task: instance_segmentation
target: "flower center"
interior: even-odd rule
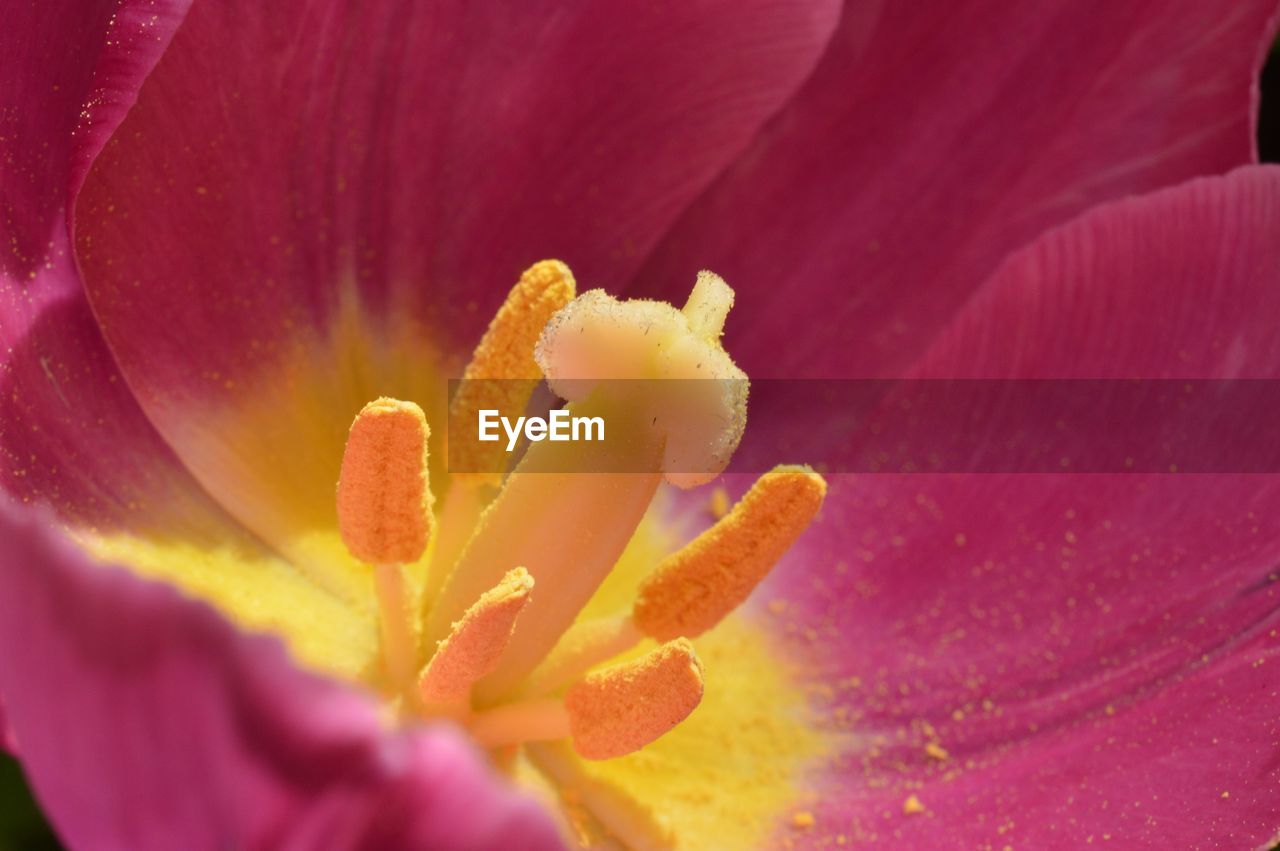
[[[565,265],[549,260],[524,273],[477,348],[451,405],[452,423],[474,423],[481,410],[524,411],[537,381],[544,379],[576,415],[599,417],[609,425],[610,442],[532,442],[513,472],[501,475],[506,448],[501,442],[455,445],[470,472],[450,475],[437,512],[426,465],[429,428],[422,411],[413,403],[381,398],[365,406],[351,426],[336,495],[340,530],[349,552],[372,569],[379,610],[385,694],[402,718],[446,717],[465,727],[479,744],[500,753],[526,743],[567,740],[582,758],[600,761],[630,754],[667,733],[697,708],[704,692],[703,667],[691,643],[740,605],[813,520],[826,493],[824,480],[806,467],[780,467],[766,474],[708,530],[658,564],[640,585],[630,613],[580,621],[579,614],[625,549],[663,480],[686,490],[720,475],[743,434],[747,381],[720,345],[720,336],[734,293],[718,276],[702,272],[684,309],[653,301],[618,301],[596,289],[574,298],[574,281]],[[426,579],[417,583],[404,566],[429,553]]]

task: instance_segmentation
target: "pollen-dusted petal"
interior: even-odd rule
[[[712,627],[743,602],[813,520],[826,495],[825,479],[805,466],[781,466],[762,476],[726,516],[679,551],[666,558],[641,584],[632,614],[639,630],[660,641],[683,635],[695,638]]]
[[[352,424],[345,449],[337,493],[337,512],[341,536],[351,555],[369,564],[403,564],[417,561],[426,549],[432,526],[432,498],[428,483],[428,428],[424,414],[416,404],[381,397],[365,406]]]
[[[586,759],[610,759],[634,752],[665,734],[686,718],[700,703],[703,692],[703,668],[689,640],[681,638],[667,643],[637,660],[620,664],[589,675],[567,691],[564,703],[575,750]]]
[[[534,357],[534,349],[544,328],[553,315],[575,298],[576,286],[571,270],[559,260],[544,260],[530,267],[511,290],[474,352],[450,407],[451,422],[458,425],[474,424],[481,409],[495,409],[514,416],[523,412],[542,372]],[[458,469],[468,471],[463,477],[473,483],[499,484],[506,456],[500,443],[465,442],[454,447],[453,462]]]
[[[472,685],[495,668],[511,636],[517,618],[529,599],[534,585],[533,577],[521,566],[508,572],[497,586],[484,593],[453,627],[449,637],[440,642],[435,653],[424,670],[420,682],[422,697],[429,704],[451,703],[467,699]]]

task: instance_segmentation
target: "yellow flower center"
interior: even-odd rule
[[[705,672],[692,643],[740,605],[815,517],[827,489],[821,477],[805,467],[780,467],[762,477],[733,508],[717,489],[718,522],[682,549],[664,558],[641,582],[629,613],[600,617],[579,617],[633,537],[663,480],[684,489],[706,483],[722,471],[744,432],[747,381],[718,342],[734,294],[719,277],[702,272],[683,311],[658,301],[617,301],[597,289],[574,298],[574,281],[565,265],[550,260],[530,268],[512,291],[477,348],[451,405],[451,423],[474,423],[481,410],[524,411],[537,382],[543,378],[575,415],[598,416],[609,424],[610,442],[531,442],[515,469],[503,476],[506,447],[501,443],[455,442],[451,457],[468,471],[452,474],[436,511],[427,466],[428,422],[414,403],[383,398],[367,404],[351,426],[337,490],[339,529],[348,551],[371,569],[381,626],[382,688],[400,718],[446,717],[460,724],[502,764],[511,765],[517,747],[564,740],[585,760],[611,760],[643,749],[684,721],[703,701]],[[425,575],[407,569],[427,553]]]
[[[528,269],[494,318],[447,406],[440,391],[445,359],[426,330],[401,315],[374,319],[350,292],[327,329],[307,329],[237,382],[235,398],[215,397],[189,415],[207,441],[185,445],[210,479],[251,533],[182,495],[131,505],[130,524],[71,530],[95,556],[171,583],[212,604],[244,629],[280,635],[300,665],[371,688],[385,698],[388,724],[440,719],[464,727],[513,780],[546,800],[577,844],[654,848],[748,847],[775,844],[770,830],[791,831],[791,813],[813,802],[802,782],[844,735],[816,715],[794,676],[798,658],[786,656],[772,634],[802,629],[780,599],[752,611],[734,611],[815,516],[826,485],[808,469],[784,466],[762,476],[735,506],[724,489],[710,484],[705,505],[715,524],[680,550],[693,514],[673,509],[669,486],[701,486],[726,464],[743,432],[747,382],[718,343],[733,292],[715,276],[702,273],[684,310],[652,301],[619,302],[596,290],[577,297],[567,267],[548,261]],[[607,418],[608,442],[530,442],[521,457],[500,443],[469,440],[481,409],[522,414],[544,379],[574,414]],[[419,403],[377,398],[352,423],[333,420],[382,393]]]

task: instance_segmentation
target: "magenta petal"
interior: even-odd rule
[[[118,124],[185,11],[184,2],[109,2],[23,3],[7,11],[0,44],[0,160],[0,240],[13,249],[0,252],[0,344],[5,352],[0,387],[0,432],[4,449],[0,486],[23,501],[50,501],[65,519],[102,528],[134,525],[180,505],[212,518],[215,525],[227,523],[150,425],[118,372],[90,312],[72,256],[66,209],[92,158]]]
[[[6,241],[13,249],[0,255],[0,268],[6,277],[23,278],[23,272],[39,270],[50,249],[58,247],[67,203],[93,158],[134,101],[138,86],[167,44],[191,0],[52,0],[14,4],[6,11],[5,26],[0,35],[0,127],[0,158],[5,164],[0,179]]]
[[[215,596],[247,626],[285,630],[285,612],[254,605],[284,575],[297,587],[299,597],[316,590],[210,498],[147,419],[109,353],[87,301],[72,252],[65,207],[93,157],[124,114],[185,11],[185,3],[111,1],[107,3],[18,4],[0,31],[0,162],[17,165],[0,171],[0,242],[13,247],[0,255],[0,488],[20,502],[50,504],[81,542],[123,550],[151,575],[170,577],[190,588],[221,589]],[[226,568],[215,556],[235,552],[245,579],[218,583]],[[333,644],[350,647],[358,642],[339,640]]]
[[[285,319],[328,333],[337,310],[357,302],[376,316],[402,311],[468,349],[522,269],[540,258],[560,256],[587,282],[623,281],[682,208],[737,154],[813,68],[839,13],[835,0],[674,3],[563,3],[546,1],[505,5],[467,3],[208,3],[195,6],[122,129],[94,170],[76,217],[88,285],[109,338],[142,396],[168,398],[193,375],[244,376],[255,362],[275,354]]]
[[[1273,235],[1280,231],[1280,166],[1268,165],[1241,168],[1224,177],[1197,179],[1170,190],[1102,206],[1045,235],[1015,255],[985,283],[913,369],[913,377],[1026,378],[1275,378],[1280,375],[1280,341],[1272,318],[1280,314],[1280,249]]]
[[[0,691],[36,792],[64,839],[77,848],[163,849],[188,848],[559,848],[557,833],[540,807],[495,779],[480,756],[448,728],[423,728],[397,733],[384,732],[373,700],[293,667],[276,639],[242,635],[202,604],[185,599],[170,588],[91,561],[44,529],[36,520],[4,506],[0,518],[6,556],[0,567],[0,647]]]
[[[0,750],[6,751],[15,755],[17,751],[16,742],[9,727],[2,702],[0,705]]]
[[[265,540],[301,563],[329,559],[298,551],[304,538],[333,523],[331,490],[349,420],[368,399],[387,394],[416,400],[434,417],[443,406],[445,370],[458,364],[524,266],[551,255],[569,262],[585,284],[624,281],[679,212],[734,157],[811,71],[836,22],[834,0],[570,3],[553,0],[497,4],[458,2],[293,3],[219,2],[196,4],[89,177],[76,207],[77,253],[93,306],[117,361],[150,418],[209,492]]]
[[[1252,121],[1257,73],[1274,29],[1275,0],[1250,0],[1221,7],[1192,0],[1145,6],[1096,0],[1029,3],[885,3],[851,2],[829,52],[804,88],[721,180],[687,211],[638,278],[640,290],[675,297],[696,268],[714,268],[739,291],[741,308],[728,325],[727,347],[752,376],[899,376],[1008,253],[1095,203],[1242,166],[1254,158]]]
[[[971,475],[836,477],[821,521],[762,596],[789,601],[758,613],[808,665],[818,710],[828,727],[847,735],[848,747],[830,762],[817,815],[819,826],[885,847],[927,847],[943,835],[958,847],[1072,848],[1107,841],[1125,848],[1260,847],[1280,832],[1280,688],[1280,487],[1275,476]],[[925,375],[1280,377],[1274,322],[1280,305],[1280,168],[1254,167],[1095,210],[1020,251],[982,291],[921,368]],[[913,794],[925,812],[903,812]]]

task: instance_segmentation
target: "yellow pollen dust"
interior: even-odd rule
[[[591,674],[567,690],[564,701],[574,748],[583,757],[589,759],[609,759],[625,755],[641,748],[668,732],[687,717],[701,701],[704,686],[702,667],[690,642],[682,638],[667,643],[639,659],[619,664]]]
[[[716,487],[712,493],[708,503],[708,510],[714,519],[718,520],[723,518],[728,514],[731,507],[728,494],[723,487]]]
[[[424,670],[420,682],[420,691],[426,704],[449,704],[467,700],[473,684],[495,668],[511,636],[516,620],[528,601],[535,581],[522,566],[507,573],[496,587],[484,593],[476,603],[468,609],[461,620],[455,623],[449,637],[440,642],[435,653]]]
[[[710,629],[744,601],[814,519],[825,497],[826,484],[822,477],[807,467],[781,466],[762,476],[731,511],[687,546],[663,560],[641,584],[633,609],[633,618],[640,631],[662,642],[680,636],[696,637]]]
[[[508,295],[474,352],[450,407],[451,421],[456,424],[475,424],[480,409],[493,409],[516,415],[523,411],[542,372],[534,357],[535,347],[544,328],[553,315],[574,299],[576,287],[572,273],[563,262],[546,259],[527,269]],[[500,484],[505,453],[500,443],[469,442],[455,449],[454,464],[461,470],[478,471],[460,474],[469,483]]]
[[[429,430],[422,410],[415,404],[382,397],[364,406],[350,428],[337,490],[338,525],[343,542],[354,557],[368,564],[403,564],[417,561],[426,549],[432,526],[432,498],[428,482],[427,458]]]

